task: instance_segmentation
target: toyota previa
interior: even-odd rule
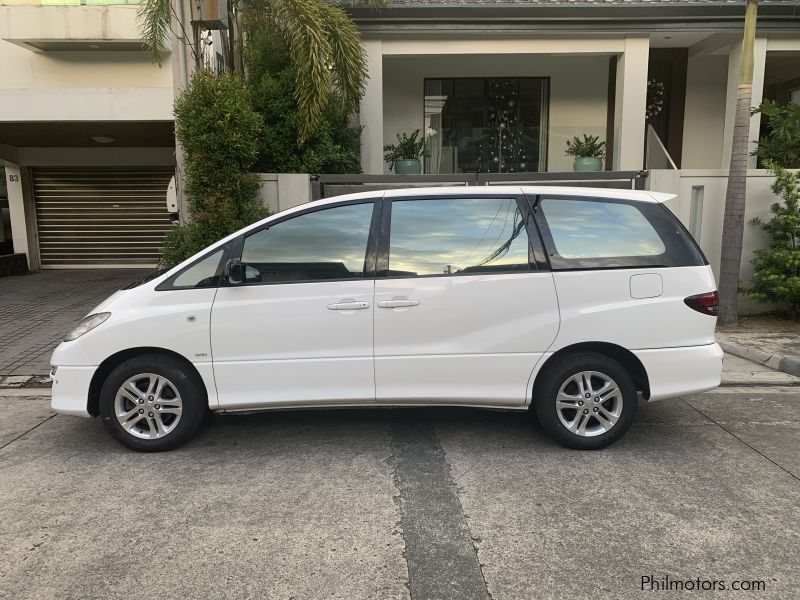
[[[60,413],[100,418],[115,440],[137,451],[172,449],[192,438],[208,412],[228,413],[290,408],[464,406],[533,412],[552,439],[575,449],[599,449],[616,441],[631,427],[639,402],[660,400],[711,389],[720,384],[723,356],[714,336],[718,300],[713,273],[697,244],[663,203],[673,196],[644,191],[523,186],[414,189],[359,193],[312,202],[269,217],[223,239],[176,267],[112,294],[73,329],[52,354],[52,408]]]

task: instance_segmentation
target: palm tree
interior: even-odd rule
[[[334,92],[347,110],[354,111],[358,107],[367,78],[366,56],[361,45],[358,28],[346,12],[331,0],[242,0],[241,9],[249,19],[271,28],[283,37],[290,51],[297,73],[296,97],[302,121],[299,142],[306,140],[322,115],[326,100]],[[165,40],[174,23],[185,32],[189,25],[182,23],[172,2],[179,3],[183,0],[145,0],[138,11],[142,41],[156,63],[162,64],[166,55]],[[385,6],[388,0],[347,0],[350,5],[367,5],[377,8]]]
[[[719,323],[724,324],[736,324],[738,320],[738,307],[739,275],[741,262],[745,207],[747,166],[749,154],[749,129],[750,125],[754,53],[754,43],[756,27],[758,0],[747,0],[744,31],[740,63],[739,83],[737,91],[737,101],[732,142],[732,147],[723,224],[719,284],[720,300]]]

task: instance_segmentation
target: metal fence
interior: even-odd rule
[[[645,181],[648,175],[648,171],[602,171],[604,172],[504,173],[478,173],[399,175],[375,175],[353,174],[319,175],[312,177],[312,195],[314,200],[345,194],[375,190],[398,189],[414,187],[463,186],[523,185],[539,185],[600,187],[620,189],[644,189]]]

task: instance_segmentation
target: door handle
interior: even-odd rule
[[[421,302],[417,300],[384,300],[377,303],[378,307],[383,308],[401,308],[418,306]]]
[[[349,302],[343,302],[330,304],[326,307],[330,310],[362,310],[366,309],[370,306],[368,302],[360,301],[353,301]]]

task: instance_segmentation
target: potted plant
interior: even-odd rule
[[[582,139],[576,136],[567,142],[566,156],[575,157],[574,164],[574,171],[578,172],[591,171],[603,171],[603,160],[605,156],[605,142],[600,140],[598,136],[592,136],[584,134]]]
[[[404,132],[397,134],[397,144],[384,145],[384,159],[390,166],[390,170],[392,170],[397,174],[419,174],[422,170],[420,158],[425,155],[424,146],[424,139],[419,138],[420,130],[418,129],[409,135]]]

